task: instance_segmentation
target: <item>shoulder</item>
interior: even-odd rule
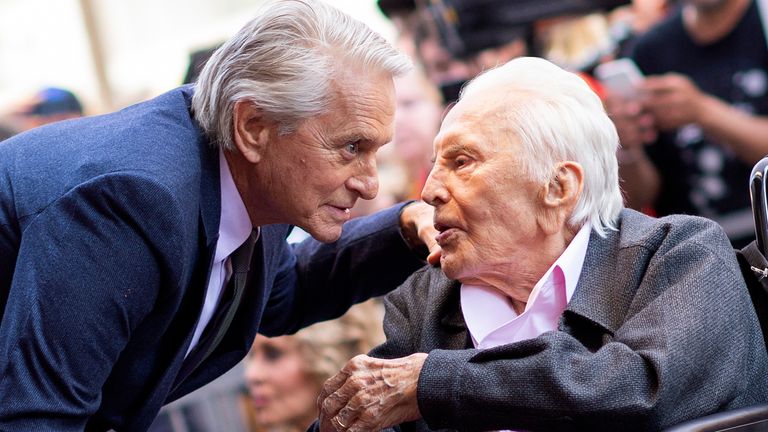
[[[724,231],[716,222],[701,217],[682,215],[672,215],[657,219],[629,210],[624,210],[622,216],[617,264],[623,267],[638,269],[645,268],[643,279],[650,278],[662,285],[667,285],[691,279],[710,281],[701,290],[716,292],[722,291],[722,288],[744,283],[733,248]]]
[[[624,209],[621,214],[620,235],[620,247],[628,247],[639,246],[654,249],[683,244],[706,244],[720,252],[732,253],[732,249],[726,235],[720,226],[713,221],[702,217],[686,215],[671,215],[660,218],[651,217],[629,209]]]
[[[32,208],[43,206],[83,185],[107,183],[118,189],[129,188],[133,194],[141,194],[135,183],[157,185],[190,204],[197,205],[196,195],[200,194],[202,177],[207,176],[217,184],[217,152],[205,142],[186,111],[186,102],[180,91],[176,91],[111,114],[66,121],[44,126],[4,141],[0,147],[0,175],[8,179],[7,191],[17,198],[28,202],[16,202],[21,206]]]

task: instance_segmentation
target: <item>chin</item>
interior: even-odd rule
[[[331,243],[337,241],[341,236],[342,231],[341,226],[337,228],[333,229],[324,228],[326,229],[319,229],[305,230],[316,240],[325,243]]]
[[[456,280],[460,277],[462,268],[458,264],[455,259],[452,259],[452,257],[443,255],[440,262],[440,266],[443,272],[449,279]]]

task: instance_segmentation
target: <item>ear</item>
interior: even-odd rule
[[[580,164],[570,161],[562,161],[555,165],[548,183],[543,187],[542,200],[542,218],[541,223],[546,232],[556,232],[565,226],[577,203],[583,188],[583,169]]]
[[[235,103],[233,111],[233,132],[234,143],[240,153],[245,159],[254,164],[259,162],[263,157],[272,132],[276,126],[275,122],[267,119],[256,105],[246,100],[242,100]]]

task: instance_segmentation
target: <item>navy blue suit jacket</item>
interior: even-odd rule
[[[0,430],[146,430],[162,405],[201,386],[225,372],[245,356],[257,332],[269,335],[289,334],[310,323],[340,315],[353,303],[389,291],[420,265],[399,236],[398,207],[345,225],[341,240],[327,246],[310,239],[294,249],[285,242],[290,225],[264,226],[253,257],[248,287],[228,333],[212,355],[186,379],[178,377],[202,304],[219,229],[220,207],[218,152],[204,137],[190,114],[191,87],[175,89],[157,98],[108,115],[68,121],[33,130],[0,143],[0,399]]]

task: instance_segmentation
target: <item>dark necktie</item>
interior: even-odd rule
[[[217,308],[223,315],[220,323],[216,322],[217,327],[210,328],[215,333],[211,342],[206,348],[205,353],[200,361],[202,363],[213,351],[221,341],[229,328],[240,303],[244,291],[252,257],[254,246],[258,237],[258,231],[253,231],[244,244],[239,247],[230,257],[233,271],[230,283],[225,287],[225,291],[229,291],[229,295],[225,295],[221,300],[221,303],[229,299],[228,304],[222,304]]]
[[[204,330],[198,343],[187,358],[180,374],[182,380],[207,359],[219,344],[226,334],[238,308],[244,291],[255,244],[259,235],[258,230],[254,230],[245,242],[229,256],[232,267],[232,276],[222,291],[217,306],[211,319]]]

